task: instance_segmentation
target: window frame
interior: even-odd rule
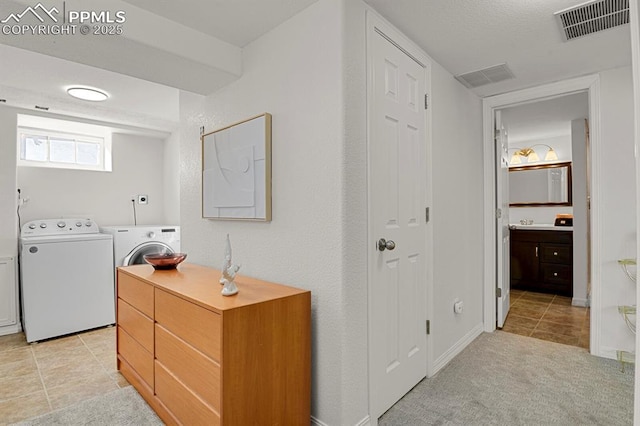
[[[61,131],[45,128],[26,126],[17,126],[17,165],[31,167],[43,167],[47,168],[77,170],[111,172],[111,139],[110,135],[103,135],[95,134],[91,135],[79,133]],[[46,139],[47,143],[47,159],[43,161],[23,158],[23,136],[33,136]],[[73,141],[75,152],[75,162],[59,162],[51,160],[51,148],[50,143],[51,139],[57,139]],[[94,165],[79,164],[77,158],[78,143],[88,143],[99,145],[98,164]]]

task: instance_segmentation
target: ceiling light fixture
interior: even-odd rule
[[[544,161],[554,161],[558,160],[557,155],[553,148],[548,145],[544,144],[537,144],[530,147],[520,148],[517,147],[509,148],[511,150],[516,150],[511,158],[510,165],[518,164],[522,164],[521,156],[527,158],[527,163],[533,163],[541,161],[538,155],[534,150],[533,147],[538,146],[544,146],[548,148],[548,150],[545,156]]]
[[[80,99],[90,101],[103,101],[109,98],[109,95],[105,92],[99,89],[86,87],[75,86],[67,89],[67,93],[71,96]]]

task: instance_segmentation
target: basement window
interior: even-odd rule
[[[73,130],[74,125],[69,126],[65,129],[65,123],[71,123],[58,120],[46,120],[50,121],[61,121],[53,128],[19,126],[17,130],[18,142],[18,165],[23,166],[57,168],[99,171],[111,171],[111,139],[110,134],[105,134],[100,126],[86,125],[77,122],[76,129],[93,130],[95,132],[86,134],[80,133],[73,133],[65,130]],[[42,122],[41,117],[38,121]]]

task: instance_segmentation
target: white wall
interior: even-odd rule
[[[630,23],[631,37],[632,67],[634,106],[634,138],[636,153],[640,148],[640,46],[640,9],[637,1],[630,2]],[[640,369],[636,368],[634,385],[636,390],[634,394],[634,424],[640,423]],[[638,213],[640,210],[640,156],[636,155],[635,163],[636,169],[636,229],[640,229],[640,216]],[[640,305],[640,286],[636,286],[636,305]],[[640,244],[636,240],[636,260],[640,260]],[[636,338],[635,354],[640,353],[640,339]]]
[[[617,311],[617,305],[632,305],[636,295],[636,285],[627,278],[617,263],[618,259],[635,257],[637,240],[636,219],[636,193],[635,182],[633,93],[631,67],[625,67],[600,73],[601,81],[601,137],[599,183],[601,218],[602,227],[600,231],[603,240],[598,243],[601,256],[601,326],[599,331],[601,335],[601,344],[600,351],[603,356],[615,357],[615,349],[633,351],[635,346],[635,336],[627,329],[621,316]]]
[[[204,101],[190,94],[181,94],[182,134],[181,220],[183,244],[192,261],[218,267],[223,255],[223,237],[230,232],[235,255],[247,274],[312,290],[313,298],[313,417],[326,424],[355,424],[368,416],[367,349],[367,264],[365,19],[364,3],[327,0],[317,3],[245,48],[245,73],[241,79],[206,99],[203,114],[197,105]],[[435,263],[434,332],[432,340],[437,358],[441,358],[482,323],[482,163],[470,159],[462,167],[454,166],[460,146],[482,156],[480,100],[454,80],[452,76],[434,63],[433,89],[434,181],[442,183],[434,193],[434,245],[439,253]],[[197,130],[203,124],[208,131],[265,111],[273,113],[273,221],[269,224],[202,220],[201,215],[201,156]],[[453,316],[452,303],[457,296],[466,302],[464,314]],[[460,269],[460,247],[466,261]],[[341,41],[341,26],[348,28]]]
[[[180,130],[176,129],[164,142],[163,168],[164,172],[164,178],[163,176],[164,186],[163,190],[164,196],[164,218],[163,223],[172,224],[178,224],[180,220],[180,150]]]
[[[345,283],[342,287],[345,308],[342,314],[342,320],[347,325],[342,336],[342,371],[346,372],[341,391],[343,396],[342,421],[338,424],[352,425],[359,424],[368,416],[369,387],[368,382],[368,276],[367,249],[368,241],[367,202],[367,119],[366,89],[366,24],[365,17],[367,6],[361,1],[343,0],[345,17],[343,25],[344,30],[343,77],[345,84],[344,96],[345,108],[343,119],[344,134],[343,147],[344,154],[343,165],[344,181],[341,189],[343,204],[343,239],[344,243],[342,261]]]
[[[555,219],[557,214],[573,214],[573,206],[559,206],[557,207],[511,207],[509,210],[509,222],[513,224],[519,224],[521,219],[532,219],[534,224],[554,224]]]
[[[7,107],[0,105],[0,151],[3,153],[0,156],[0,257],[5,256],[13,256],[17,255],[17,234],[18,222],[16,213],[17,203],[16,169],[17,149],[17,135],[16,131],[17,123],[17,114],[14,108]]]
[[[343,288],[345,284],[343,265],[343,170],[342,37],[341,0],[321,0],[245,47],[242,77],[206,99],[202,109],[197,110],[201,99],[181,94],[181,219],[183,248],[192,262],[218,267],[223,259],[225,234],[230,233],[235,261],[242,264],[241,274],[312,290],[312,415],[326,424],[345,424],[341,407],[354,396],[341,393],[342,383],[350,381],[351,372],[342,368],[343,336],[348,325],[343,320],[344,305]],[[272,113],[272,180],[273,220],[269,223],[207,220],[201,218],[201,148],[197,129],[203,124],[207,132],[264,112]],[[359,407],[363,416],[366,412],[366,407]]]
[[[433,176],[433,200],[432,215],[434,234],[434,294],[432,305],[434,309],[432,326],[434,358],[438,368],[482,329],[483,317],[483,179],[482,108],[480,99],[460,84],[446,71],[435,62],[432,69]],[[456,297],[464,302],[464,312],[458,315],[453,312],[453,304]]]
[[[224,234],[230,232],[235,256],[245,274],[312,290],[313,338],[312,414],[319,424],[351,425],[366,421],[368,411],[367,286],[366,76],[365,59],[365,3],[342,0],[321,0],[245,48],[244,74],[239,80],[206,99],[189,93],[181,93],[181,218],[183,247],[193,262],[218,267],[223,257]],[[482,227],[482,162],[476,161],[482,154],[481,101],[434,62],[432,76],[434,165],[433,174],[434,198],[432,208],[435,254],[433,331],[429,341],[436,359],[444,361],[482,329]],[[206,220],[201,218],[201,152],[198,130],[202,124],[209,131],[265,111],[273,114],[273,220],[270,224]],[[465,302],[465,313],[455,317],[452,305],[456,296]],[[462,149],[471,153],[461,165],[458,153]]]
[[[17,183],[22,192],[22,197],[28,197],[29,201],[21,209],[23,224],[31,220],[62,217],[90,217],[100,225],[132,225],[134,221],[131,199],[140,194],[147,194],[150,202],[146,205],[136,204],[137,224],[156,224],[164,222],[164,176],[163,172],[164,160],[164,143],[161,139],[114,133],[112,137],[113,172],[103,172],[35,167],[18,167]]]

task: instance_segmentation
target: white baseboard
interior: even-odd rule
[[[370,416],[368,415],[361,420],[353,426],[370,426]],[[329,426],[327,424],[312,416],[311,417],[311,425],[314,426]]]
[[[457,342],[453,345],[442,355],[435,361],[430,377],[437,373],[441,369],[445,366],[483,332],[483,323],[479,323]]]
[[[368,415],[365,417],[354,426],[370,426],[371,424],[370,420],[370,416]]]
[[[589,307],[589,298],[585,299],[573,297],[572,300],[572,306],[587,307]]]
[[[601,345],[600,349],[596,355],[597,356],[605,358],[617,360],[617,351],[618,349],[610,347],[602,346]],[[628,351],[631,352],[633,351]]]
[[[481,334],[483,333],[483,323],[479,323],[435,361],[433,370],[431,376],[435,374],[446,365]],[[372,425],[370,416],[368,415],[353,426],[368,426]],[[316,418],[311,415],[311,426],[328,426],[328,425]]]
[[[328,426],[328,425],[316,418],[312,416],[311,417],[311,425],[314,426]]]
[[[10,326],[0,327],[0,336],[18,333],[22,331],[22,328],[20,323]]]
[[[361,420],[353,426],[370,426],[370,416],[368,415]],[[329,426],[327,424],[312,416],[311,417],[311,425],[314,426]]]

